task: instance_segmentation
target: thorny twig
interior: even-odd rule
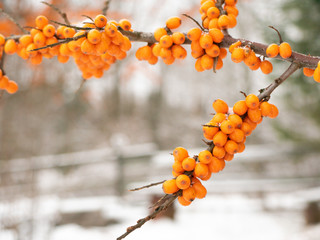
[[[67,25],[70,25],[70,21],[69,21],[66,13],[61,11],[58,7],[50,3],[44,1],[40,2],[50,7],[58,13],[64,20]]]

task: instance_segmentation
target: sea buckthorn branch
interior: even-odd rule
[[[119,240],[123,239],[128,235],[135,230],[139,228],[147,222],[153,219],[159,214],[167,209],[176,199],[180,194],[181,196],[181,191],[178,192],[174,194],[167,194],[158,201],[154,207],[154,211],[150,214],[144,218],[138,220],[137,222],[138,223],[127,228],[125,233],[118,237],[117,240]]]
[[[281,84],[286,80],[296,71],[302,67],[298,64],[294,62],[292,62],[288,68],[279,78],[275,79],[273,83],[272,83],[267,87],[263,89],[260,90],[260,94],[258,96],[260,101],[265,99],[268,100],[269,100],[271,93]]]
[[[6,12],[1,8],[0,9],[0,13],[3,15],[15,24],[20,30],[22,32],[25,34],[29,33],[28,32],[28,31],[21,26],[15,18],[10,15],[10,14]]]
[[[152,187],[158,185],[163,184],[163,183],[165,180],[162,181],[153,183],[139,187],[128,190],[131,191],[135,191],[142,190],[143,189]]]
[[[104,8],[103,6],[102,13],[103,15],[107,15],[107,13],[109,9],[111,0],[106,0],[104,3]]]
[[[66,13],[61,11],[62,10],[53,4],[52,4],[44,1],[40,2],[50,7],[55,11],[64,19],[65,23],[69,25],[71,24],[68,18]]]

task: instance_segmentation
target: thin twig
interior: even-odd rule
[[[290,66],[287,69],[279,78],[275,79],[273,83],[272,83],[267,87],[261,90],[261,92],[258,96],[260,101],[264,99],[269,99],[272,92],[297,70],[302,67],[297,63],[293,62],[292,62]]]
[[[106,16],[109,9],[111,0],[107,0],[104,2],[104,6],[102,10],[102,14]]]
[[[181,14],[184,16],[190,19],[196,23],[202,31],[206,31],[205,30],[198,21],[197,21],[192,17],[187,14]]]
[[[94,28],[86,27],[80,27],[68,24],[61,23],[53,20],[50,20],[50,21],[59,25],[68,27],[78,30],[90,30]]]
[[[83,34],[75,37],[70,38],[66,38],[56,43],[50,44],[43,47],[38,48],[30,50],[30,52],[36,51],[48,48],[54,47],[58,45],[59,45],[73,41],[77,40],[81,38],[86,37],[86,33]]]
[[[280,44],[283,42],[282,36],[281,35],[278,29],[277,29],[273,26],[267,26],[270,28],[276,31],[278,35]]]
[[[135,230],[139,228],[147,222],[153,219],[160,213],[166,210],[175,200],[181,193],[181,191],[178,191],[178,192],[174,194],[166,195],[165,196],[162,201],[164,202],[160,205],[161,206],[156,207],[152,213],[146,217],[138,220],[137,222],[138,223],[127,228],[126,232],[117,238],[117,240],[119,240],[123,239],[128,235]]]
[[[159,185],[165,182],[165,180],[158,182],[149,184],[144,186],[132,189],[129,189],[129,191],[136,191],[141,190],[147,188],[153,187],[154,186]]]
[[[58,7],[50,3],[44,1],[40,2],[50,7],[58,13],[64,20],[66,24],[70,25],[70,21],[69,21],[66,13],[61,11]]]
[[[1,8],[0,9],[0,13],[3,15],[15,24],[24,34],[28,34],[29,32],[25,29],[17,22],[15,18],[14,18],[9,14],[6,12]]]

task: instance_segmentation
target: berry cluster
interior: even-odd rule
[[[137,60],[143,60],[147,61],[151,64],[156,64],[158,61],[158,56],[162,59],[165,64],[170,65],[174,63],[175,59],[184,59],[187,55],[187,51],[181,46],[185,41],[185,35],[180,32],[172,32],[172,30],[178,28],[181,24],[181,19],[178,17],[170,17],[166,22],[166,28],[160,28],[156,29],[154,33],[154,37],[157,43],[150,45],[144,46],[138,49],[136,53]]]
[[[218,99],[213,102],[213,108],[216,113],[210,121],[203,126],[203,134],[206,139],[210,141],[208,149],[200,152],[199,154],[193,157],[189,157],[187,150],[181,147],[176,148],[173,152],[174,159],[172,175],[176,178],[168,180],[163,183],[163,191],[167,194],[173,194],[180,191],[178,201],[185,206],[190,204],[196,198],[203,198],[206,194],[206,188],[202,185],[200,180],[206,181],[210,179],[212,173],[216,173],[224,169],[225,165],[225,161],[230,161],[234,158],[234,154],[244,152],[246,137],[250,135],[257,125],[262,122],[263,117],[275,118],[278,114],[278,110],[276,106],[265,101],[260,101],[256,95],[250,93],[246,98],[235,103],[233,108],[229,108],[225,101]]]
[[[230,0],[224,1],[224,4],[220,5],[219,1],[209,0],[202,0],[200,10],[202,22],[203,32],[201,29],[197,28],[190,29],[187,34],[187,37],[192,41],[191,46],[191,54],[196,60],[195,69],[200,72],[207,70],[213,69],[214,71],[222,68],[223,64],[222,59],[226,57],[227,52],[224,48],[220,48],[219,43],[221,43],[224,37],[222,30],[235,27],[237,23],[236,17],[238,16],[238,11],[235,5],[236,5],[237,1],[235,0]]]
[[[6,90],[8,93],[12,94],[16,92],[17,92],[18,88],[18,84],[14,81],[9,79],[7,75],[3,74],[3,72],[0,68],[0,89]]]
[[[36,65],[40,64],[43,58],[52,58],[56,55],[59,62],[66,63],[70,57],[73,57],[78,67],[82,72],[83,79],[87,79],[93,76],[98,78],[102,77],[104,70],[108,70],[111,64],[126,57],[126,53],[131,47],[131,43],[128,37],[122,35],[118,28],[119,27],[127,31],[131,30],[131,23],[125,19],[120,20],[119,23],[115,21],[108,21],[104,15],[97,15],[92,23],[84,23],[81,27],[65,26],[60,26],[56,29],[55,25],[49,24],[47,17],[40,15],[35,20],[35,28],[31,29],[30,34],[22,35],[18,40],[12,39],[5,39],[1,34],[0,39],[0,46],[4,46],[3,48],[5,53],[10,55],[16,53],[23,59],[28,60],[31,64]]]

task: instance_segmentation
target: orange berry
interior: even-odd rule
[[[214,110],[217,112],[215,113],[221,113],[225,114],[228,113],[229,108],[226,102],[220,99],[216,99],[213,103],[212,105]]]
[[[271,111],[269,115],[267,116],[271,118],[276,118],[278,116],[279,112],[278,108],[273,104],[269,104],[271,105]]]
[[[202,32],[200,28],[194,28],[190,29],[187,33],[187,35],[188,39],[192,41],[199,40],[201,36]]]
[[[136,53],[136,56],[138,60],[146,60],[150,59],[152,55],[152,51],[150,46],[146,45],[147,46],[144,46],[138,49]]]
[[[190,186],[191,182],[190,177],[184,174],[179,175],[176,179],[176,184],[179,189],[186,189]]]
[[[245,146],[244,142],[240,142],[239,144],[238,142],[238,146],[237,153],[241,153],[245,150]]]
[[[37,65],[41,64],[43,57],[42,59],[42,54],[38,53],[34,56],[32,57],[30,57],[30,61],[32,65]]]
[[[232,51],[231,58],[233,62],[238,63],[242,62],[244,59],[244,49],[242,48],[238,47],[236,48]]]
[[[168,35],[163,35],[160,39],[159,44],[160,42],[161,47],[166,48],[168,48],[172,46],[173,42],[172,37]]]
[[[222,42],[222,41],[224,37],[224,33],[223,35],[222,31],[217,28],[213,28],[209,30],[209,34],[210,34],[212,38],[215,43],[219,43]]]
[[[217,124],[212,122],[210,122],[205,125],[209,125],[207,126],[203,126],[203,134],[206,139],[211,140],[212,140],[214,135],[219,131],[219,128]],[[210,127],[211,126],[213,127]],[[215,126],[217,127],[214,127]]]
[[[229,139],[230,139],[238,143],[243,141],[245,137],[244,132],[240,129],[235,129],[234,132],[233,132],[229,135]]]
[[[314,71],[313,75],[313,79],[317,82],[320,82],[320,72],[318,66]]]
[[[187,52],[182,46],[178,45],[173,45],[171,49],[173,57],[177,59],[183,59],[187,56]]]
[[[164,29],[166,28],[157,28],[154,33],[154,36],[157,41],[160,41],[160,38],[163,36],[168,34],[166,30]]]
[[[214,44],[212,44],[212,46],[206,49],[205,50],[206,54],[213,58],[219,56],[220,52],[220,49],[218,45]]]
[[[181,19],[178,17],[172,17],[168,18],[166,22],[166,26],[170,29],[174,29],[178,28],[181,24]]]
[[[8,84],[6,90],[8,93],[13,94],[17,92],[19,88],[18,84],[14,81],[10,80],[9,79]]]
[[[9,78],[5,75],[1,77],[0,80],[0,89],[6,89],[8,86],[9,82]]]
[[[4,48],[4,52],[7,54],[11,55],[17,52],[18,47],[15,41],[16,40],[10,39],[8,39],[5,43]]]
[[[229,17],[226,15],[221,15],[218,19],[218,25],[220,29],[227,29],[230,23]]]
[[[127,31],[129,31],[131,28],[131,22],[129,20],[125,19],[121,19],[119,22],[119,26],[123,29]]]
[[[195,191],[195,197],[199,199],[203,199],[206,196],[207,192],[206,188],[204,187],[200,181],[198,182],[193,184],[192,187]]]
[[[102,28],[106,26],[107,22],[107,19],[105,15],[100,14],[98,15],[94,18],[94,22],[95,26],[99,27],[97,28]]]
[[[238,148],[238,144],[234,141],[232,140],[228,140],[224,146],[224,148],[226,152],[226,153],[233,154],[237,153]]]
[[[217,28],[218,28],[218,18],[212,18],[214,19],[210,19],[208,26],[208,29]]]
[[[237,20],[235,15],[233,14],[229,14],[227,15],[229,19],[229,24],[228,28],[234,28],[237,24]]]
[[[43,29],[43,34],[47,37],[49,38],[54,36],[54,35],[56,31],[55,27],[51,24],[47,24]]]
[[[95,51],[95,45],[91,43],[86,39],[87,40],[84,40],[81,44],[81,49],[82,53],[89,55],[94,53]]]
[[[233,160],[234,156],[234,154],[231,154],[227,152],[224,157],[225,162],[226,161],[230,161]],[[237,150],[238,152],[238,149]]]
[[[191,204],[191,201],[187,201],[184,197],[180,196],[178,198],[178,202],[183,206],[187,206]]]
[[[180,32],[176,32],[172,34],[172,39],[174,44],[178,44],[179,45],[184,43],[185,41],[185,35],[182,33]]]
[[[231,5],[232,6],[236,4],[237,2],[237,0],[225,0],[225,4],[227,5]]]
[[[189,157],[189,155],[186,149],[182,147],[178,147],[174,149],[173,154],[175,161],[177,161],[182,162],[185,158]]]
[[[207,150],[204,150],[200,152],[198,156],[198,160],[201,162],[199,163],[208,164],[211,162],[212,158],[213,157],[211,152]]]
[[[3,76],[3,72],[0,68],[0,80]]]
[[[47,19],[48,18],[42,15],[40,15],[36,17],[35,22],[37,28],[39,29],[43,29],[49,22],[49,20]]]
[[[195,67],[196,71],[201,72],[203,72],[205,69],[202,67],[201,62],[201,58],[198,58],[195,63]]]
[[[228,137],[224,132],[220,131],[218,132],[214,135],[212,140],[213,140],[214,145],[219,147],[223,147],[227,141]]]
[[[5,38],[1,33],[0,35],[0,46],[3,46],[5,43]]]
[[[224,10],[229,14],[227,15],[231,14],[235,16],[238,16],[239,12],[237,8],[234,6],[227,6],[227,4],[224,8]]]
[[[100,43],[102,34],[101,33],[99,30],[95,29],[92,29],[88,32],[87,37],[88,41],[93,44],[97,44]]]
[[[233,107],[233,112],[238,115],[242,116],[243,115],[247,112],[248,108],[246,104],[245,100],[241,100],[237,102],[236,102]]]
[[[183,167],[182,168],[182,163],[178,161],[174,161],[173,165],[172,166],[173,171],[177,172],[175,173],[180,173],[180,174],[184,172],[185,171]]]
[[[232,53],[233,53],[233,51],[237,48],[241,46],[242,42],[240,41],[236,41],[238,42],[235,42],[229,46],[229,52]],[[245,56],[245,52],[243,52],[244,54],[244,58]]]
[[[212,153],[214,157],[221,159],[225,156],[226,153],[224,147],[215,146],[213,149]]]
[[[46,39],[45,35],[41,32],[40,32],[36,34],[33,39],[34,44],[38,47],[41,47],[45,46],[46,40]]]
[[[63,34],[64,38],[71,38],[76,34],[76,30],[70,27],[65,27],[63,31]]]
[[[108,22],[106,25],[105,30],[106,34],[110,37],[114,37],[118,31],[117,28],[117,26],[112,23]]]
[[[206,49],[212,46],[213,42],[213,40],[210,34],[204,33],[206,34],[202,34],[199,40],[199,42],[200,46],[204,49]]]
[[[32,35],[24,35],[19,38],[19,43],[20,43],[22,47],[26,47],[33,42],[33,40],[31,36]]]
[[[60,63],[64,63],[68,62],[69,58],[69,56],[65,55],[61,55],[60,53],[57,57],[57,58]]]
[[[268,74],[272,72],[273,68],[272,63],[267,60],[265,60],[261,62],[260,67],[261,71],[265,74]]]
[[[282,42],[279,47],[279,53],[282,58],[287,58],[291,57],[292,53],[292,50],[290,44],[286,42]]]
[[[200,13],[202,13],[206,14],[209,8],[214,7],[215,5],[214,1],[206,1],[202,3],[200,7]]]
[[[190,157],[185,158],[182,162],[182,168],[186,171],[190,171],[194,170],[196,163],[195,159]]]
[[[234,123],[235,128],[240,128],[242,124],[242,119],[239,115],[235,114],[231,114],[228,116],[228,120],[229,120]]]
[[[223,113],[220,112],[216,113],[213,117],[210,122],[219,123],[223,122],[222,121],[226,119],[226,115]]]
[[[312,77],[314,73],[315,70],[313,69],[308,68],[304,67],[303,70],[304,75],[308,77]]]
[[[66,27],[64,26],[59,26],[56,31],[56,35],[58,39],[64,39],[65,38],[64,35],[64,31]]]
[[[248,94],[245,100],[245,102],[246,104],[249,109],[254,109],[258,107],[260,102],[259,103],[259,99],[256,95],[252,94]]]
[[[270,104],[267,102],[261,102],[260,105],[261,115],[265,117],[267,117],[270,113],[272,109],[270,108],[272,108]]]
[[[206,54],[204,54],[201,58],[201,65],[204,70],[209,70],[213,68],[214,62],[213,58]]]
[[[213,157],[212,161],[208,164],[210,172],[215,173],[216,173],[223,170],[225,166],[225,162],[224,159],[220,159],[216,157]]]
[[[267,48],[266,50],[266,54],[269,58],[273,58],[276,57],[279,53],[279,47],[278,45],[273,43],[274,44],[270,44]]]
[[[191,202],[195,199],[196,193],[195,195],[195,191],[193,187],[190,187],[186,189],[183,189],[182,193],[182,197],[187,201]]]
[[[231,134],[235,129],[235,124],[230,120],[225,120],[221,123],[220,127],[221,131],[226,134]]]
[[[209,19],[218,18],[220,14],[220,10],[216,7],[215,6],[208,8],[208,9],[206,13]]]
[[[224,59],[227,55],[227,50],[224,48],[220,48],[220,51],[219,58]]]
[[[169,179],[171,180],[166,180],[163,184],[162,186],[164,193],[168,194],[172,194],[178,191],[179,189],[176,184],[176,179]]]
[[[198,162],[198,164],[197,162],[194,170],[194,175],[199,178],[201,179],[207,176],[209,172],[209,170],[208,165],[201,163]]]
[[[248,117],[251,121],[256,123],[260,121],[262,117],[261,112],[261,110],[257,108],[253,109],[248,109],[248,113],[247,111]]]
[[[244,121],[241,127],[241,131],[242,130],[245,136],[249,136],[251,133],[253,129],[252,128],[249,123],[245,122]]]
[[[243,121],[244,122],[248,123],[250,126],[253,131],[256,127],[258,125],[256,124],[260,121],[257,122],[254,122],[247,116],[246,116]]]

